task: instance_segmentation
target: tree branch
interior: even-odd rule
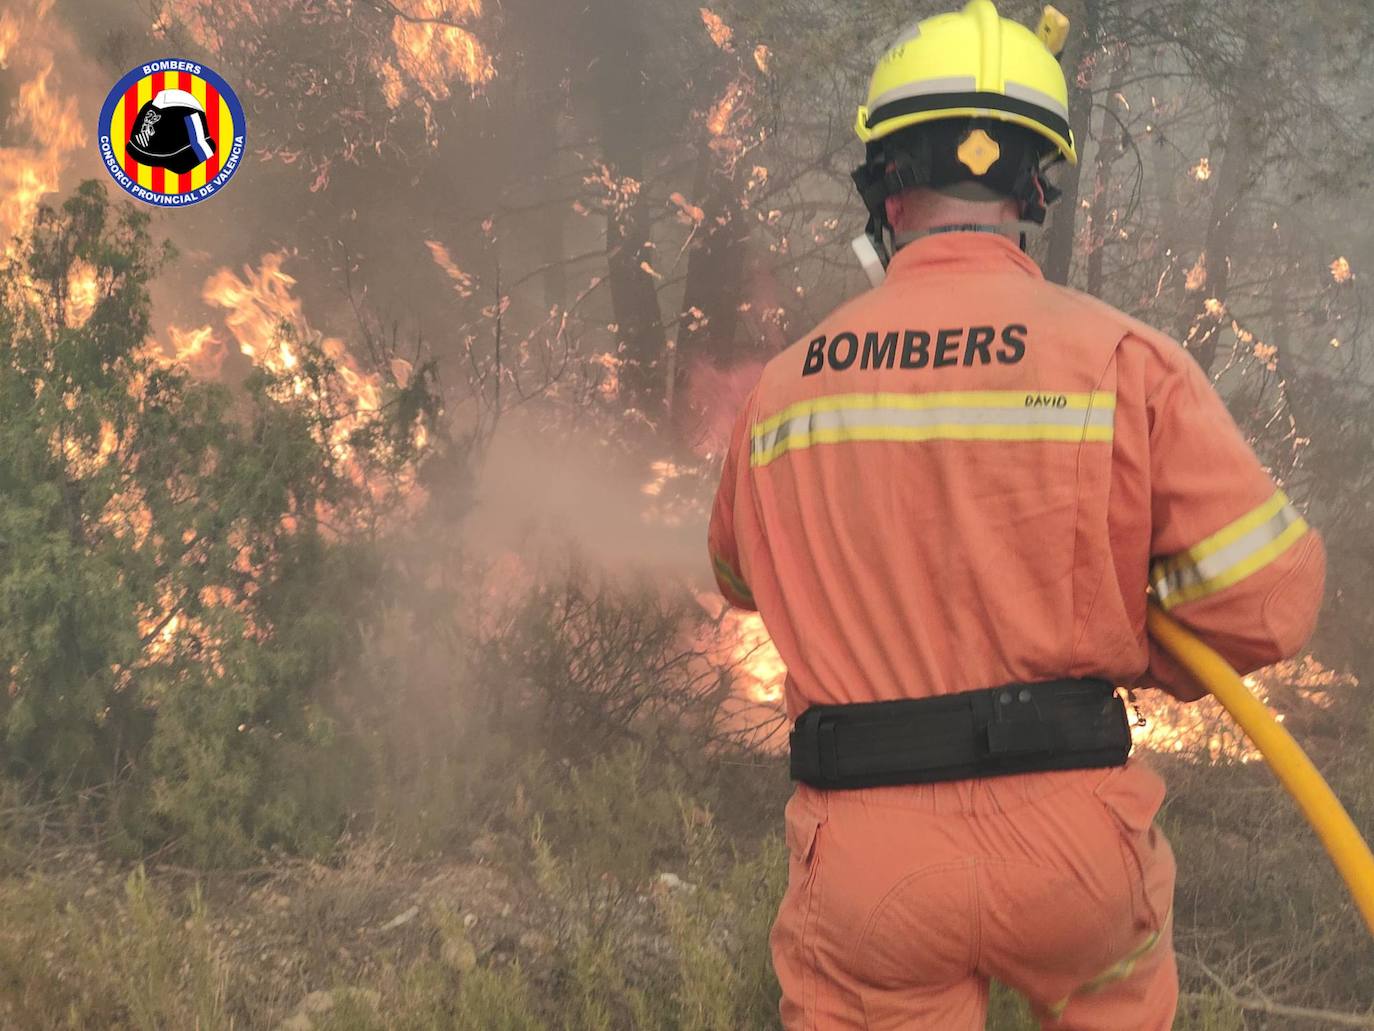
[[[1249,996],[1243,997],[1227,984],[1198,957],[1183,956],[1196,965],[1208,979],[1212,981],[1231,1003],[1243,1010],[1293,1018],[1320,1021],[1340,1027],[1374,1028],[1374,1014],[1363,1015],[1282,1004],[1263,998]],[[1206,1000],[1207,996],[1197,993],[1182,993],[1181,998],[1196,1001]]]

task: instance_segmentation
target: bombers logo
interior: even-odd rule
[[[194,62],[166,59],[145,63],[126,74],[109,93],[101,111],[99,137],[102,161],[110,175],[127,193],[146,203],[161,207],[188,206],[216,194],[236,173],[244,153],[246,138],[244,111],[233,89],[213,70]]]

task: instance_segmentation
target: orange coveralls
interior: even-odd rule
[[[792,719],[812,705],[893,700],[1073,676],[1161,686],[1188,700],[1202,694],[1146,638],[1147,584],[1175,615],[1244,672],[1295,654],[1310,635],[1324,586],[1323,545],[1267,475],[1198,365],[1179,345],[1101,302],[1045,282],[1035,263],[999,234],[957,232],[923,237],[895,255],[886,284],[839,308],[809,336],[770,361],[736,422],[711,520],[709,544],[718,585],[732,605],[759,610],[787,668],[786,705]],[[1025,994],[1047,1027],[1104,1031],[1163,1031],[1171,1026],[1178,991],[1170,922],[1175,869],[1170,847],[1153,822],[1165,790],[1160,778],[1137,756],[1125,767],[830,792],[799,785],[785,811],[791,880],[771,937],[788,1029],[970,1029],[984,1026],[989,977]]]

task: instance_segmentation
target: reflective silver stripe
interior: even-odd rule
[[[1277,491],[1269,500],[1187,551],[1156,563],[1152,569],[1152,582],[1157,598],[1166,610],[1216,593],[1269,565],[1307,532],[1309,526],[1281,491]]]
[[[819,444],[870,441],[911,442],[942,439],[949,440],[1098,442],[1112,440],[1116,398],[1108,393],[1043,393],[1019,391],[986,391],[919,395],[884,394],[825,397],[797,404],[754,427],[751,440],[751,465],[765,465],[787,452]]]
[[[875,111],[892,102],[916,96],[950,93],[973,92],[976,87],[976,78],[970,77],[956,77],[934,78],[904,84],[888,91],[872,99],[868,106],[870,111]]]
[[[1070,116],[1066,105],[1057,99],[1041,91],[1026,85],[1014,82],[1005,82],[1004,91],[1007,96],[1034,104],[1056,113],[1067,121]]]

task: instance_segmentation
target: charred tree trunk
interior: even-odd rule
[[[644,186],[646,173],[645,146],[653,131],[645,87],[648,40],[641,26],[641,6],[632,0],[596,0],[587,7],[588,57],[591,67],[588,87],[601,142],[603,159],[613,184],[607,208],[606,247],[609,279],[616,335],[625,362],[622,379],[627,401],[653,419],[662,412],[663,392],[658,372],[665,353],[666,336],[656,288],[650,209]]]
[[[685,363],[702,354],[717,363],[729,363],[735,347],[740,305],[744,299],[746,251],[749,239],[749,228],[740,206],[740,188],[734,177],[721,170],[709,148],[703,147],[696,185],[705,216],[690,247],[687,282],[682,303],[682,319],[677,348],[679,361]]]
[[[1256,147],[1261,144],[1258,120],[1248,106],[1247,91],[1242,88],[1237,92],[1225,134],[1216,140],[1213,149],[1222,153],[1204,244],[1199,259],[1206,276],[1188,292],[1188,300],[1180,313],[1176,334],[1204,370],[1210,373],[1214,365],[1223,328],[1230,323],[1225,308],[1234,246],[1244,188],[1251,178],[1255,163]]]
[[[703,218],[691,245],[687,279],[679,321],[679,330],[667,381],[670,407],[679,443],[690,450],[698,445],[709,413],[698,409],[704,398],[686,389],[703,361],[716,370],[725,370],[758,353],[760,341],[740,341],[741,320],[749,286],[749,224],[740,202],[741,190],[736,177],[718,166],[715,156],[704,146],[696,188],[707,191]]]
[[[1109,230],[1108,223],[1111,212],[1111,170],[1122,151],[1120,131],[1112,115],[1111,106],[1122,87],[1129,62],[1129,54],[1123,49],[1119,49],[1114,58],[1111,77],[1103,103],[1101,123],[1096,140],[1097,145],[1093,193],[1090,207],[1089,246],[1086,287],[1087,293],[1098,297],[1102,296],[1105,274],[1105,254]]]
[[[567,252],[565,232],[566,224],[566,204],[561,204],[545,208],[540,212],[535,230],[538,236],[540,260],[544,270],[540,277],[545,308],[565,308],[568,302],[566,264]],[[559,109],[550,105],[537,123],[537,132],[548,148],[545,160],[550,171],[556,175],[559,170],[558,149]]]

